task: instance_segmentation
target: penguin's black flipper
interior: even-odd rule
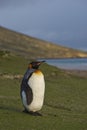
[[[33,95],[32,90],[29,86],[26,80],[23,80],[21,86],[21,99],[22,97],[22,91],[24,91],[26,95],[27,103],[28,106],[32,101],[33,99]]]
[[[32,89],[28,86],[25,92],[26,94],[27,101],[27,105],[28,105],[32,102],[33,98],[33,96]]]

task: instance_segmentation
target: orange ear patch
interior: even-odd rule
[[[32,64],[29,64],[29,68],[31,69],[32,68]]]

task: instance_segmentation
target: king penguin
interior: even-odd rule
[[[21,86],[21,90],[20,92],[23,105],[25,109],[24,112],[30,113],[31,114],[32,112],[33,116],[35,114],[39,114],[38,111],[42,108],[44,100],[45,86],[45,82],[43,73],[40,71],[39,66],[44,62],[46,61],[35,61],[30,63],[26,72],[24,75],[23,79],[22,80]]]

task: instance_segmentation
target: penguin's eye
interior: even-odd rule
[[[35,63],[31,65],[33,66],[31,67],[37,67],[37,64]]]
[[[39,67],[37,63],[33,63],[32,66],[32,68],[37,69],[39,68],[37,67]]]

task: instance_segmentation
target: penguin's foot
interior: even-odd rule
[[[37,112],[33,112],[31,111],[27,113],[31,114],[29,115],[37,116],[41,116],[43,115]]]
[[[23,112],[34,116],[41,116],[43,115],[37,112],[27,111],[26,109],[24,110],[23,111]]]
[[[28,113],[28,112],[25,108],[23,111],[24,113]]]

